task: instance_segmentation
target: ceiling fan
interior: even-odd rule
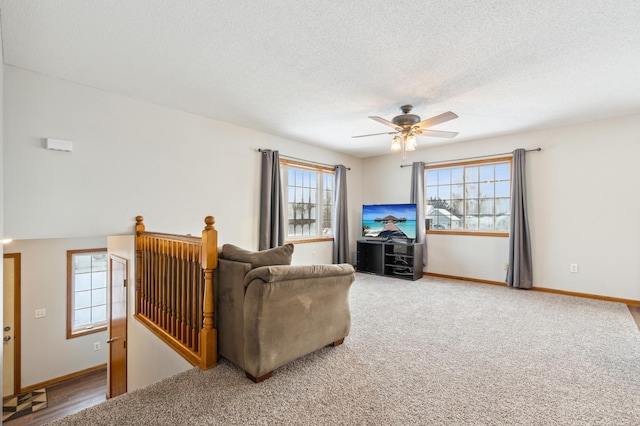
[[[458,132],[441,131],[427,129],[431,127],[459,117],[454,113],[449,111],[425,120],[421,121],[420,116],[410,113],[413,108],[413,105],[404,105],[400,107],[403,114],[395,117],[390,121],[380,117],[374,116],[367,117],[390,127],[394,128],[394,132],[385,132],[365,135],[351,136],[354,138],[364,137],[387,134],[394,135],[391,147],[391,151],[402,151],[403,155],[403,159],[406,159],[406,152],[415,150],[417,145],[416,139],[416,135],[420,135],[436,137],[451,138],[456,136]]]

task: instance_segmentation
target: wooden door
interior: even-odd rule
[[[108,375],[108,389],[107,398],[111,398],[126,393],[127,389],[127,283],[128,269],[127,260],[110,254],[109,261],[110,280],[109,338],[107,342],[109,346]]]
[[[3,334],[3,398],[18,394],[20,387],[20,267],[20,253],[13,254],[4,254],[3,259],[3,295],[4,299],[3,310],[3,325],[4,329]]]

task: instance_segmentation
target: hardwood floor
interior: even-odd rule
[[[24,416],[6,423],[12,426],[38,426],[77,412],[102,402],[106,401],[106,388],[107,384],[106,369],[102,369],[88,374],[81,377],[75,378],[47,388],[48,404],[47,408],[30,415]],[[640,306],[633,306],[629,305],[628,307],[640,331]]]
[[[106,401],[107,383],[106,368],[86,374],[87,375],[68,380],[58,384],[47,387],[47,391],[48,407],[32,414],[26,415],[6,422],[6,424],[13,426],[38,426],[80,411],[84,409],[100,403]]]

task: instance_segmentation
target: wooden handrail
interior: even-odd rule
[[[217,332],[214,319],[215,298],[214,291],[214,271],[217,266],[217,232],[214,227],[215,219],[211,216],[206,217],[202,237],[179,235],[146,231],[142,216],[137,216],[136,221],[136,318],[191,363],[205,370],[217,364]]]

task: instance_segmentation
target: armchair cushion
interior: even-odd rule
[[[222,258],[235,261],[247,263],[251,264],[251,268],[254,269],[262,266],[281,265],[290,265],[294,248],[294,244],[290,243],[275,248],[254,252],[246,250],[231,244],[224,244],[222,248]]]
[[[266,283],[303,279],[326,278],[334,276],[349,275],[354,274],[354,269],[352,265],[348,264],[320,264],[316,265],[287,265],[265,266],[259,267],[252,270],[244,277],[244,283],[245,287],[251,283],[254,279],[259,279]]]

